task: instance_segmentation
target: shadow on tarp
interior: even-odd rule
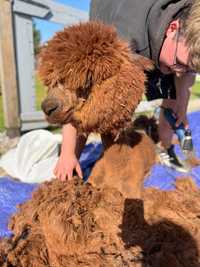
[[[39,185],[33,184],[28,184],[16,181],[8,177],[1,177],[0,180],[0,238],[2,237],[9,236],[11,233],[7,227],[9,217],[16,211],[16,205],[22,203],[27,200],[31,197],[31,192]],[[144,187],[153,187],[158,188],[162,190],[173,190],[176,179],[181,176],[191,176],[200,188],[200,166],[193,168],[191,172],[185,175],[169,168],[156,164],[152,169],[151,175],[145,180]],[[96,161],[102,154],[102,143],[94,143],[92,144],[88,144],[83,151],[80,160],[81,166],[84,173],[84,180],[86,180],[90,173],[91,169]],[[200,112],[195,112],[188,115],[189,122],[192,133],[195,150],[197,157],[200,157],[200,140],[199,136],[200,130],[200,124],[197,123],[200,121]],[[181,152],[178,146],[176,147],[176,151],[181,157]]]

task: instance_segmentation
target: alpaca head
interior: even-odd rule
[[[42,108],[46,115],[48,121],[52,123],[58,123],[63,124],[71,122],[86,131],[93,131],[106,132],[110,131],[112,127],[119,128],[123,126],[121,122],[130,119],[134,110],[141,98],[144,91],[145,75],[143,70],[152,68],[152,63],[133,54],[130,49],[127,43],[119,38],[115,29],[111,26],[105,25],[99,22],[87,22],[65,28],[63,32],[58,32],[47,44],[42,50],[40,56],[39,74],[45,84],[48,88],[48,93],[47,97],[42,104]],[[120,116],[116,117],[120,111]],[[111,122],[107,123],[108,119]]]

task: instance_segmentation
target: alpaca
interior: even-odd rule
[[[145,71],[153,69],[153,65],[151,61],[133,53],[126,42],[122,40],[118,37],[115,29],[111,26],[105,25],[99,22],[88,22],[66,28],[64,31],[57,33],[55,37],[49,41],[46,47],[41,51],[40,60],[39,73],[44,83],[48,88],[48,95],[42,104],[42,108],[49,122],[62,124],[70,122],[76,127],[79,133],[87,135],[92,132],[96,132],[101,134],[104,150],[102,158],[97,162],[89,180],[93,185],[100,186],[108,185],[113,186],[119,190],[127,197],[140,198],[144,178],[147,174],[152,166],[155,162],[155,146],[151,139],[145,134],[134,131],[131,120],[134,111],[142,97],[145,89],[146,76]]]
[[[124,127],[125,128],[129,125],[134,111],[141,99],[145,90],[145,86],[146,78],[145,71],[153,69],[153,65],[151,61],[132,52],[128,44],[119,38],[115,29],[111,26],[105,25],[99,22],[88,22],[66,28],[62,32],[58,32],[55,36],[42,50],[40,58],[39,74],[44,83],[48,88],[48,95],[41,105],[48,121],[52,123],[64,124],[69,122],[73,124],[79,132],[87,133],[96,132],[102,134],[111,134],[114,139]]]

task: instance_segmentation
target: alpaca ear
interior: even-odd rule
[[[85,82],[84,87],[84,89],[88,91],[89,90],[92,88],[93,81],[92,80],[92,74],[91,70],[87,70]]]
[[[154,62],[148,58],[147,58],[136,53],[137,48],[137,44],[136,40],[132,39],[130,42],[129,46],[132,53],[132,57],[134,61],[134,64],[138,64],[144,71],[150,71],[154,69],[155,67]]]
[[[83,86],[76,89],[76,95],[80,98],[84,99],[85,100],[87,99],[91,92],[92,86],[93,86],[92,73],[90,70],[87,70],[83,81]]]
[[[155,67],[155,65],[153,61],[148,58],[145,57],[135,53],[133,55],[134,64],[138,65],[143,71],[152,71]]]

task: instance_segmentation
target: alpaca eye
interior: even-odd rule
[[[79,98],[79,101],[82,103],[86,102],[86,99],[82,98]]]
[[[86,88],[83,88],[81,87],[76,90],[76,95],[77,97],[85,100],[86,101],[90,93],[90,90],[86,90]]]
[[[81,87],[80,87],[76,90],[76,94],[78,98],[82,98],[85,99],[84,89]]]

